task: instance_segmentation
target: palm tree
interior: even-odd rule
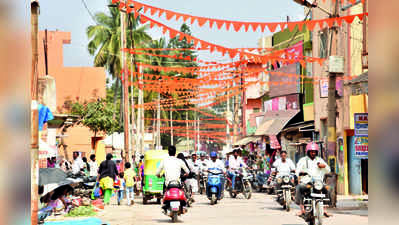
[[[89,39],[88,50],[91,55],[95,55],[94,62],[94,66],[104,66],[111,75],[113,79],[116,79],[116,84],[114,96],[114,104],[116,103],[118,90],[119,90],[120,82],[119,76],[122,68],[120,57],[121,41],[121,29],[120,12],[118,8],[109,8],[109,14],[103,13],[105,12],[96,13],[94,17],[97,24],[89,26],[87,29],[87,35]],[[140,17],[135,18],[129,15],[128,18],[128,24],[129,28],[126,32],[127,47],[141,47],[147,42],[151,40],[151,38],[146,32],[149,26],[139,26]]]

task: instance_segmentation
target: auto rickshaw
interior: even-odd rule
[[[163,196],[164,178],[159,178],[155,175],[158,167],[159,167],[162,160],[168,156],[168,152],[163,150],[148,150],[144,156],[144,174],[143,197],[143,204],[146,204],[150,200],[157,197],[157,203],[160,204]]]

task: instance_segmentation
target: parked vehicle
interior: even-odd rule
[[[186,205],[187,201],[186,196],[183,190],[183,185],[179,184],[181,183],[177,181],[171,181],[167,186],[167,187],[163,200],[163,213],[168,216],[172,218],[172,222],[177,222],[178,216],[179,216],[186,213],[187,211]]]
[[[209,203],[212,205],[217,204],[217,201],[222,199],[224,196],[224,186],[223,177],[224,179],[223,171],[217,168],[210,168],[208,171],[208,176],[206,188],[206,194],[208,198],[211,202]]]
[[[310,225],[322,225],[322,219],[324,215],[324,205],[329,203],[330,200],[329,197],[324,194],[322,190],[328,188],[323,181],[322,178],[317,177],[313,177],[306,175],[301,177],[301,183],[306,184],[307,190],[304,196],[304,201],[305,213],[303,217],[306,222]]]
[[[237,194],[242,193],[245,197],[246,199],[250,199],[252,194],[252,189],[250,183],[250,179],[253,177],[244,169],[246,168],[240,168],[240,169],[233,171],[236,173],[234,189],[233,188],[229,188],[229,191],[230,197],[235,198],[236,198]]]
[[[287,212],[290,211],[290,205],[292,201],[292,197],[294,192],[295,192],[294,179],[294,174],[279,174],[281,175],[277,175],[277,187],[276,191],[277,197],[276,199],[279,204],[283,206],[283,207]]]

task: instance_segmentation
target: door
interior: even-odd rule
[[[349,136],[347,137],[348,149],[348,161],[349,181],[349,192],[352,194],[356,195],[360,195],[362,194],[362,190],[361,169],[361,159],[356,156],[355,155],[355,139],[357,139],[353,136]]]

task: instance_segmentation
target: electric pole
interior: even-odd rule
[[[171,134],[171,145],[174,145],[174,140],[173,142],[174,136],[173,131],[174,133],[173,127],[172,112],[173,114],[172,109],[172,108],[170,105],[170,114],[169,112],[170,116],[170,120]]]
[[[39,141],[38,130],[39,132],[38,123],[38,82],[38,25],[39,3],[38,1],[31,1],[31,34],[32,56],[31,84],[31,150],[30,154],[31,158],[31,224],[35,225],[38,224],[38,189],[39,167],[38,157],[39,145],[38,146]]]
[[[121,65],[123,65],[123,107],[123,116],[124,138],[124,149],[125,153],[124,160],[126,162],[128,162],[131,157],[130,154],[129,149],[129,131],[130,133],[129,126],[129,99],[128,95],[129,93],[128,88],[129,82],[127,70],[127,62],[125,53],[124,49],[126,49],[126,29],[127,25],[126,14],[121,9],[120,13],[121,27]],[[125,6],[128,7],[130,6]]]
[[[187,138],[186,136],[186,142],[187,150],[189,150],[189,139],[188,124],[188,111],[186,111],[186,134]]]

